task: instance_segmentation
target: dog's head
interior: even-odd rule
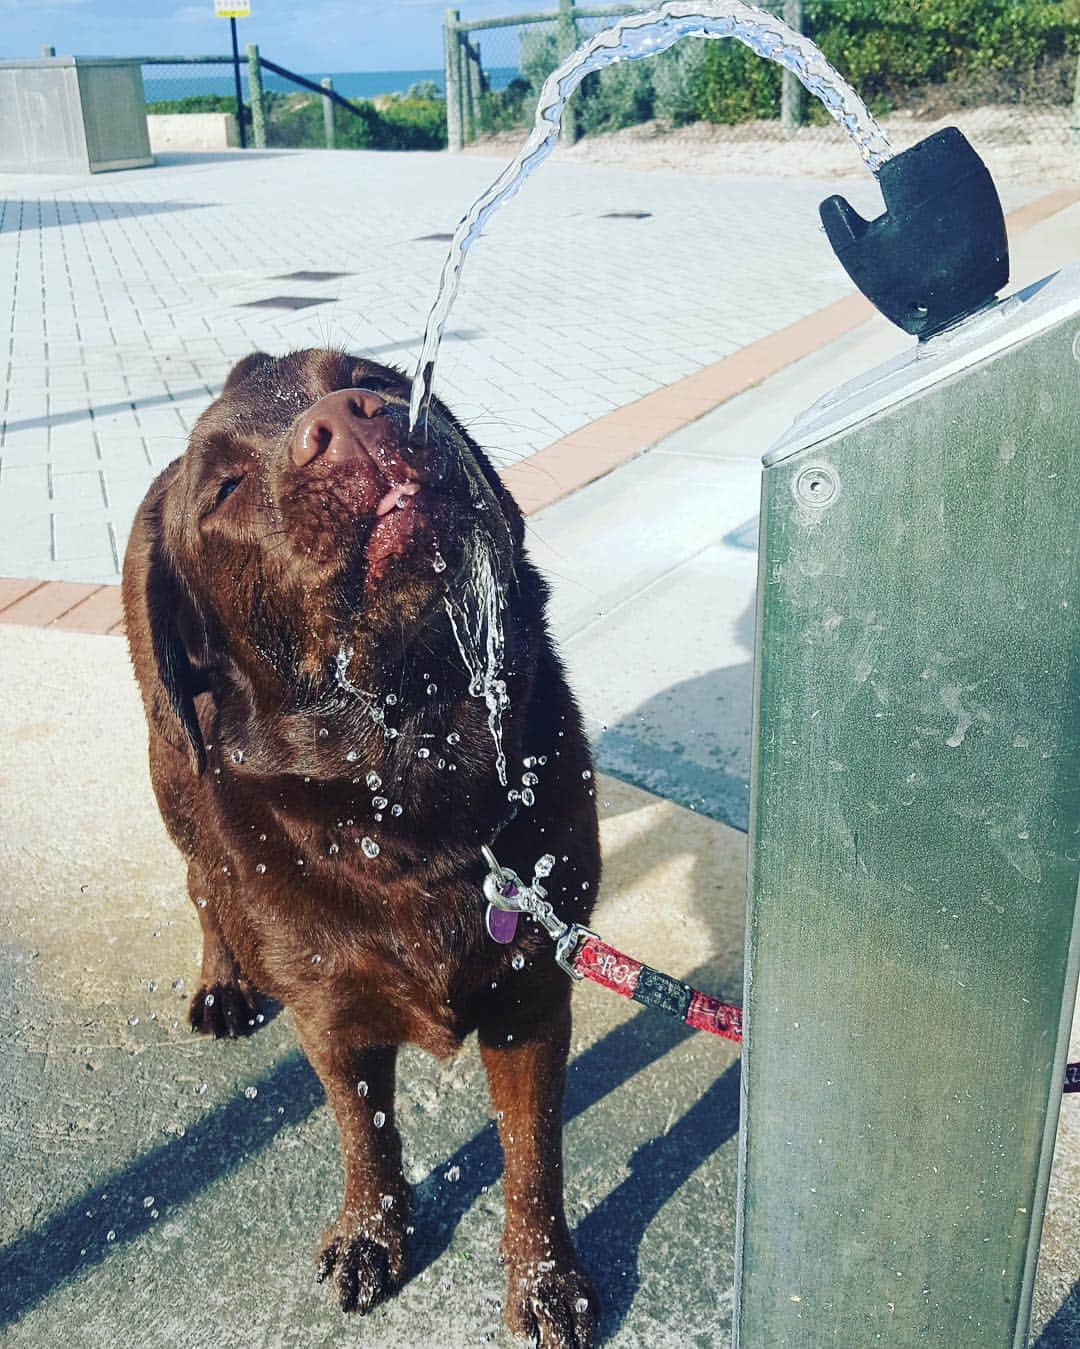
[[[218,734],[238,764],[245,756],[266,770],[331,775],[361,740],[393,730],[392,706],[429,705],[440,687],[436,672],[455,666],[468,683],[453,637],[453,596],[474,581],[481,551],[503,599],[517,585],[523,529],[520,513],[482,452],[440,402],[433,402],[424,445],[408,443],[409,380],[393,369],[328,350],[308,350],[277,359],[256,353],[234,367],[220,396],[198,419],[185,454],[158,477],[139,511],[125,561],[124,599],[135,662],[151,719],[172,744],[189,749],[195,768],[202,770],[206,750],[197,700],[207,694],[218,710]]]

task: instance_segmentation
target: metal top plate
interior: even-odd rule
[[[763,456],[764,467],[771,467],[846,430],[870,420],[904,400],[1015,345],[1029,340],[1058,322],[1080,312],[1080,265],[1074,264],[978,312],[926,342],[918,345],[835,389],[813,404]]]

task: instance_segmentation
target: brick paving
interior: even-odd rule
[[[181,451],[191,425],[235,360],[256,347],[279,353],[303,345],[334,343],[411,368],[447,245],[421,236],[446,232],[497,170],[497,161],[429,154],[279,152],[162,156],[156,168],[84,178],[0,175],[0,334],[7,327],[0,429],[0,575],[115,583],[132,514],[153,475]],[[835,183],[726,179],[549,164],[504,210],[469,260],[463,292],[451,317],[437,387],[501,464],[508,464],[836,300],[850,289],[816,225],[816,204]],[[875,191],[868,179],[843,184],[864,210],[873,209]],[[275,297],[317,299],[298,310],[257,305]],[[298,270],[344,273],[326,280],[287,279]],[[619,209],[650,212],[645,219],[606,218]]]

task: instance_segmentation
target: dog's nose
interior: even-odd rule
[[[321,455],[332,462],[344,462],[370,456],[379,441],[385,439],[377,419],[384,413],[387,404],[377,394],[360,389],[343,389],[325,396],[316,402],[296,423],[290,446],[290,456],[296,467],[304,467]]]

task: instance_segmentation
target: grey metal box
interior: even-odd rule
[[[88,173],[152,165],[154,161],[150,148],[140,62],[131,59],[60,57],[0,62],[0,172]]]
[[[1072,267],[974,316],[820,401],[766,456],[762,505],[744,1040],[736,1344],[743,1349],[1019,1349],[1026,1344],[1033,1283],[1080,964],[1080,661],[1080,457],[1076,452],[1080,386],[1080,267]]]

